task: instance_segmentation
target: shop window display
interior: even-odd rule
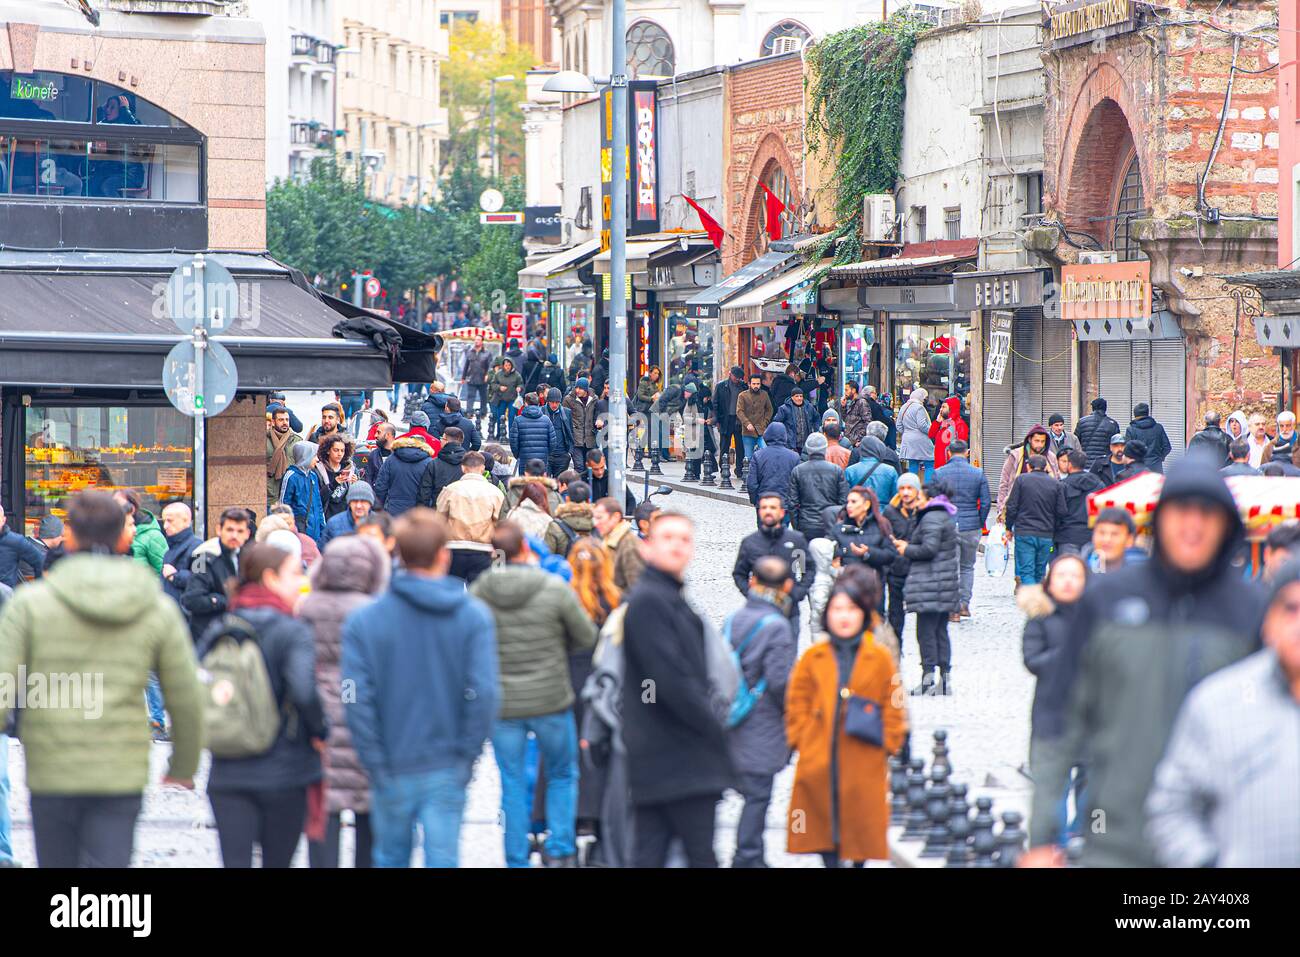
[[[875,325],[844,325],[842,332],[843,339],[840,354],[843,377],[841,392],[844,385],[851,381],[861,389],[872,383],[871,378],[871,353],[875,343]]]
[[[193,499],[193,423],[172,407],[34,407],[27,408],[25,428],[26,494],[25,519],[28,534],[34,534],[45,514],[64,517],[70,496],[90,487],[109,492],[130,487],[140,494],[144,508],[157,515],[167,502]]]
[[[969,393],[970,352],[968,327],[958,324],[924,325],[898,324],[894,329],[893,389],[898,403],[916,387],[924,388],[929,396],[929,404],[934,405],[951,395],[965,396]]]
[[[713,378],[715,343],[718,327],[716,320],[705,320],[691,319],[678,312],[669,312],[665,318],[668,339],[666,349],[667,378],[669,384],[682,385],[687,372],[693,368],[697,370],[698,377],[706,385],[711,385]]]

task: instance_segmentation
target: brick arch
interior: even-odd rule
[[[792,197],[802,201],[802,185],[796,173],[796,168],[780,135],[770,132],[759,144],[747,169],[742,194],[746,197],[740,231],[742,256],[747,259],[760,227],[760,212],[765,196],[758,183],[776,166],[783,170],[792,189]]]
[[[1071,106],[1063,137],[1056,183],[1057,207],[1066,226],[1103,238],[1108,234],[1107,223],[1091,222],[1092,218],[1112,216],[1120,184],[1135,154],[1138,158],[1144,193],[1150,199],[1154,194],[1150,165],[1145,154],[1145,124],[1138,119],[1143,114],[1136,109],[1125,78],[1110,63],[1102,63],[1092,71],[1080,86]]]

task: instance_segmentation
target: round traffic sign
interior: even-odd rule
[[[380,281],[374,277],[368,277],[365,283],[365,293],[372,298],[376,297],[380,294],[381,288]]]
[[[204,351],[204,380],[202,393],[198,393],[196,378],[197,364],[194,340],[186,339],[176,344],[165,358],[163,372],[163,385],[170,402],[185,415],[193,417],[209,417],[218,415],[228,407],[234,398],[238,381],[235,363],[229,351],[218,340],[208,339]]]
[[[504,207],[504,196],[500,191],[494,188],[489,188],[484,190],[480,196],[480,205],[483,210],[490,213],[498,212]]]
[[[218,262],[210,258],[202,260],[202,284],[200,288],[197,256],[195,261],[186,262],[173,271],[167,284],[166,301],[168,315],[182,332],[189,333],[197,323],[213,335],[228,331],[239,317],[240,310],[238,286],[230,272]]]

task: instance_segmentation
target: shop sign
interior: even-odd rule
[[[1135,29],[1134,6],[1131,0],[1076,0],[1053,8],[1048,23],[1048,41],[1055,50],[1083,43]]]
[[[526,336],[525,319],[523,313],[508,313],[506,316],[506,333],[507,339],[515,339],[522,343]]]
[[[627,152],[623,158],[625,180],[628,185],[627,234],[632,235],[659,232],[657,160],[657,122],[656,81],[633,81],[628,84],[628,120],[629,140]],[[607,87],[601,94],[601,132],[600,155],[601,185],[601,252],[609,251],[612,214],[612,192],[616,163],[613,154],[613,90]]]
[[[54,102],[58,97],[61,91],[53,80],[38,82],[32,77],[25,77],[15,74],[12,79],[9,97],[13,100],[21,100],[41,102]]]
[[[522,299],[525,302],[544,302],[547,295],[547,289],[527,288],[521,289]]]
[[[525,221],[524,236],[549,245],[558,245],[563,239],[561,208],[557,206],[526,206],[524,211]]]
[[[1006,312],[995,312],[991,315],[989,349],[986,361],[986,370],[985,383],[999,385],[1003,384],[1011,347],[1013,314]]]
[[[998,274],[954,275],[954,300],[956,308],[963,311],[978,311],[996,309],[1012,309],[1042,305],[1043,299],[1043,274],[1037,270]]]
[[[1152,292],[1149,261],[1081,265],[1068,265],[1063,267],[1059,301],[1061,319],[1073,321],[1096,320],[1125,320],[1148,319],[1152,316]]]

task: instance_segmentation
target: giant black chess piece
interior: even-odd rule
[[[952,815],[949,822],[951,841],[947,861],[947,867],[968,867],[974,859],[970,844],[970,838],[972,831],[972,825],[969,817],[970,805],[967,799],[967,786],[963,782],[951,785],[952,792],[951,805]]]
[[[922,858],[946,858],[951,839],[948,824],[951,814],[951,788],[948,782],[949,769],[942,765],[933,765],[931,771],[931,785],[928,793],[927,812],[930,822],[925,845],[920,854]]]
[[[1027,836],[1021,826],[1023,818],[1018,811],[1005,811],[1002,816],[1003,826],[998,838],[998,847],[997,862],[1000,867],[1009,868],[1015,867],[1018,860],[1025,850],[1025,844]]]
[[[920,840],[924,838],[928,820],[925,809],[927,796],[926,792],[923,759],[918,757],[912,759],[909,765],[907,779],[908,783],[907,796],[908,809],[904,818],[904,830],[901,837],[906,840]]]
[[[974,860],[971,866],[979,868],[996,867],[995,854],[998,843],[993,831],[995,820],[991,812],[993,804],[992,798],[982,796],[976,799],[977,813],[972,824],[971,846],[974,854]]]

